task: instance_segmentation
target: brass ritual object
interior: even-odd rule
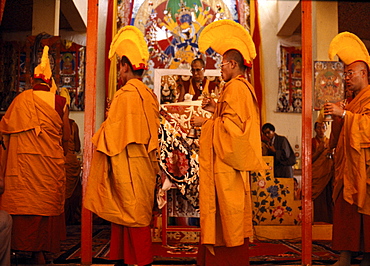
[[[197,129],[194,127],[192,127],[189,131],[188,135],[186,136],[189,138],[193,139],[197,139],[198,137]]]
[[[324,122],[332,122],[333,120],[332,115],[324,115],[323,123]],[[324,101],[327,103],[328,101],[329,100]]]

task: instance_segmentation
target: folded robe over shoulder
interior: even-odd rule
[[[6,141],[7,151],[2,155],[6,156],[6,171],[5,176],[6,188],[2,197],[1,208],[14,215],[29,215],[56,216],[61,214],[64,210],[65,188],[65,173],[63,149],[61,145],[62,137],[62,127],[63,123],[60,116],[53,108],[40,98],[33,94],[33,90],[26,90],[17,96],[13,101],[0,123],[0,130],[4,135]]]
[[[158,169],[157,155],[158,147],[159,107],[157,99],[150,89],[137,79],[131,79],[121,89],[117,91],[112,102],[107,119],[93,137],[93,142],[96,147],[93,157],[85,195],[84,206],[102,218],[117,224],[133,227],[143,227],[149,225],[152,217],[152,210],[154,202],[154,195],[156,176]]]

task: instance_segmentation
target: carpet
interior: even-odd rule
[[[283,265],[300,264],[302,247],[300,239],[292,240],[282,240],[254,239],[254,242],[250,244],[250,265]],[[48,264],[64,264],[79,263],[81,259],[80,226],[67,226],[67,240],[62,242],[61,252],[56,254],[46,254],[46,259]],[[110,224],[98,225],[93,227],[93,239],[92,237],[93,248],[92,252],[93,256],[93,263],[114,264],[115,261],[109,260],[110,242]],[[196,244],[192,243],[190,246],[184,245],[177,247],[175,246],[167,247],[172,249],[172,259],[170,253],[164,256],[156,254],[154,264],[179,264],[183,265],[196,263]],[[332,264],[337,260],[339,256],[338,252],[331,250],[331,241],[313,241],[312,245],[313,249],[312,255],[312,259],[315,265],[328,265]],[[30,254],[26,253],[17,253],[17,262],[21,264],[29,258]],[[188,256],[174,256],[177,251],[184,251],[184,248],[193,247],[195,250],[185,250]],[[356,255],[352,261],[358,261],[361,257]]]
[[[255,239],[253,243],[250,243],[250,260],[251,264],[273,263],[277,262],[280,264],[296,262],[298,263],[301,259],[301,244],[300,240],[291,241],[285,240],[261,240]],[[101,228],[94,233],[93,238],[93,260],[109,261],[110,228]],[[315,241],[312,243],[313,249],[312,259],[316,262],[330,262],[329,264],[337,260],[339,256],[337,252],[333,251],[330,246],[330,241]],[[59,256],[58,258],[54,259],[54,264],[58,264],[76,262],[80,261],[80,243],[77,244]],[[172,249],[172,253],[167,252],[168,257],[175,256],[179,259],[180,250],[184,254],[184,247],[190,247],[180,243],[181,246],[172,245],[169,249]],[[162,260],[160,261],[167,260],[163,255],[158,253],[154,261]],[[196,258],[196,252],[186,252],[187,257],[191,257]],[[191,247],[197,249],[196,245],[192,244]],[[189,260],[193,262],[195,260]]]
[[[92,250],[93,262],[101,262],[109,259],[110,230],[110,225],[103,225],[99,226],[94,226],[93,234],[92,239]],[[78,232],[78,238],[70,238],[68,234],[68,241],[63,241],[62,246],[62,252],[56,255],[55,259],[53,261],[54,264],[62,264],[74,262],[80,262],[81,258],[81,247],[80,236]]]
[[[299,262],[301,260],[302,246],[300,240],[260,240],[256,239],[250,246],[250,258],[251,264],[255,263],[270,262],[279,262],[279,264],[285,262],[291,263],[291,262],[295,261]],[[330,241],[313,241],[312,246],[312,258],[316,263],[325,262],[325,263],[330,262],[329,264],[337,260],[339,256],[337,252],[332,250],[330,246]]]

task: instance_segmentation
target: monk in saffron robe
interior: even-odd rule
[[[45,264],[43,252],[59,252],[61,240],[65,239],[64,205],[65,195],[65,175],[64,156],[66,152],[65,148],[69,137],[68,110],[65,98],[50,92],[52,80],[52,74],[48,57],[49,46],[45,46],[40,64],[35,69],[32,82],[33,88],[20,93],[12,102],[0,123],[0,130],[3,134],[6,151],[1,155],[5,157],[5,168],[4,172],[6,188],[1,200],[0,208],[12,215],[13,220],[12,239],[11,244],[13,250],[28,251],[33,252],[34,264]]]
[[[192,77],[186,81],[180,80],[178,87],[180,91],[178,102],[184,101],[184,97],[186,93],[193,95],[192,100],[196,100],[204,93],[210,93],[216,89],[216,83],[212,82],[205,77],[204,78],[205,64],[201,58],[197,58],[192,61],[191,65],[191,69]]]
[[[324,122],[315,122],[314,129],[317,135],[312,140],[312,197],[314,205],[314,222],[321,222],[332,223],[333,215],[332,187],[334,173],[332,153],[329,144],[329,139],[325,135],[327,127]]]
[[[332,60],[336,54],[345,64],[344,72],[346,89],[352,91],[354,97],[350,103],[345,106],[329,103],[324,104],[324,115],[333,115],[331,142],[335,148],[335,179],[333,196],[334,204],[333,233],[332,245],[333,249],[341,251],[339,261],[334,265],[339,266],[351,265],[351,253],[356,252],[364,253],[360,266],[370,265],[370,88],[368,80],[369,76],[370,57],[365,45],[356,35],[348,32],[343,32],[334,37],[330,45],[329,55]]]
[[[78,159],[77,154],[80,150],[80,142],[78,125],[73,119],[69,119],[70,128],[71,130],[70,134],[70,138],[68,142],[68,151],[65,157],[66,179],[66,198],[65,207],[66,225],[80,223],[81,208],[82,192],[82,188],[80,175],[81,171],[81,161]]]
[[[149,56],[146,43],[140,30],[132,26],[126,26],[119,31],[113,40],[110,50],[109,57],[120,55],[120,76],[123,86],[115,94],[109,110],[107,118],[95,135],[92,140],[96,148],[93,157],[84,200],[84,206],[102,218],[116,224],[120,227],[123,235],[111,236],[116,255],[110,259],[122,259],[127,264],[148,265],[152,263],[153,257],[151,246],[151,239],[150,226],[155,197],[156,174],[159,170],[157,155],[158,150],[159,108],[158,100],[152,91],[140,80],[147,63]],[[121,243],[123,247],[117,247],[117,243]]]
[[[223,20],[212,23],[204,29],[199,40],[200,48],[203,52],[210,47],[223,55],[221,70],[222,78],[226,83],[217,103],[209,98],[202,100],[203,108],[214,113],[212,119],[207,120],[201,117],[192,117],[191,123],[196,126],[202,126],[200,141],[200,201],[201,245],[199,251],[197,265],[249,265],[249,237],[253,237],[252,222],[252,207],[250,185],[250,171],[256,171],[268,168],[262,158],[262,152],[260,136],[260,120],[259,111],[254,89],[245,76],[246,68],[251,66],[252,60],[255,56],[255,50],[250,51],[242,41],[224,38],[220,42],[216,41],[206,42],[213,36],[218,36],[218,32],[236,32],[235,37],[245,40],[254,48],[253,43],[248,32],[240,25],[230,20]],[[236,48],[229,50],[230,46]],[[235,43],[240,44],[235,47]]]

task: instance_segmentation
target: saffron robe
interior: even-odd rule
[[[326,157],[330,150],[329,148],[325,148],[321,150],[317,150],[320,144],[320,139],[319,141],[316,137],[312,139],[312,154],[316,155],[316,160],[312,164],[312,198],[314,202],[314,222],[325,222],[332,223],[333,211],[333,203],[332,196],[333,188],[334,170],[334,166],[333,159]],[[324,137],[324,140],[326,147],[329,147],[329,138]]]
[[[33,90],[26,90],[17,96],[13,101],[0,123],[0,131],[3,133],[7,148],[5,177],[6,187],[4,194],[2,195],[1,208],[2,209],[13,215],[28,215],[57,216],[63,213],[64,209],[65,189],[65,178],[64,156],[62,146],[62,129],[63,123],[59,114],[43,100],[33,94]]]
[[[4,209],[12,215],[13,220],[11,245],[13,250],[58,252],[60,248],[60,240],[65,239],[64,207],[65,189],[65,178],[64,157],[62,143],[63,118],[65,114],[66,104],[65,98],[46,91],[36,95],[35,90],[27,90],[16,96],[0,123],[0,130],[3,134],[7,150],[2,151],[2,164],[5,168],[6,190],[0,198],[0,209]],[[43,85],[35,85],[39,89]]]
[[[332,132],[333,140],[331,143],[336,144],[335,155],[335,179],[333,196],[334,204],[333,236],[332,245],[334,250],[342,250],[370,252],[370,243],[369,239],[370,225],[370,166],[370,86],[367,86],[358,93],[355,97],[345,108],[347,111],[344,119],[337,119],[332,122]]]
[[[149,225],[152,217],[152,210],[155,198],[154,194],[157,174],[159,169],[157,160],[159,119],[159,107],[157,99],[150,89],[137,79],[131,79],[121,89],[116,92],[109,111],[108,116],[94,136],[92,140],[96,148],[93,157],[89,174],[84,202],[84,206],[102,218],[114,223],[130,227],[144,227]]]
[[[333,170],[333,159],[328,158],[327,155],[331,150],[327,148],[322,150],[320,154],[317,154],[318,156],[316,160],[312,164],[312,198],[315,199],[320,195],[327,185],[332,186]],[[314,137],[312,140],[312,152],[314,155],[317,151],[317,146],[319,145],[319,141]],[[329,139],[325,137],[326,148],[329,146]]]
[[[216,88],[216,83],[211,81],[205,77],[202,82],[202,86],[203,90],[201,92],[199,89],[196,84],[195,80],[192,78],[186,81],[181,81],[178,86],[183,88],[184,89],[183,96],[180,92],[179,101],[183,101],[184,95],[187,93],[193,95],[192,100],[198,100],[198,99],[201,95],[201,93],[207,93],[209,94],[213,92]]]
[[[252,210],[249,172],[268,169],[262,157],[259,111],[254,89],[244,77],[239,76],[226,83],[218,101],[213,117],[203,124],[200,140],[200,209],[201,243],[207,245],[232,247],[244,245],[245,238],[253,236],[252,225]]]
[[[335,151],[335,178],[333,199],[336,200],[342,189],[344,200],[351,204],[357,205],[359,213],[370,215],[370,129],[370,85],[366,88],[362,89],[359,93],[346,107],[347,111],[339,135]],[[333,135],[338,135],[338,132],[333,132]]]

